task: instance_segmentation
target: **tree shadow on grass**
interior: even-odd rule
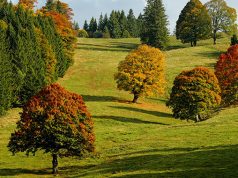
[[[222,53],[223,52],[217,51],[213,51],[211,52],[200,52],[196,53],[196,55],[208,58],[209,59],[218,59],[219,57]]]
[[[81,95],[83,98],[85,102],[114,102],[118,100],[116,97],[112,96],[100,96],[86,95]]]
[[[153,124],[164,125],[168,125],[170,124],[159,123],[161,122],[156,122],[141,120],[137,118],[129,118],[117,116],[107,116],[103,115],[105,116],[93,116],[93,118],[98,118],[103,120],[105,119],[109,120],[113,120],[126,123],[142,124]]]
[[[190,46],[183,46],[182,44],[180,45],[171,45],[166,47],[165,50],[166,51],[168,51],[180,49],[188,48]]]
[[[42,176],[45,175],[49,175],[51,174],[51,170],[50,169],[38,170],[20,169],[22,168],[17,169],[3,168],[4,169],[0,169],[0,176],[15,176],[25,174],[29,174]]]
[[[150,115],[153,115],[159,117],[165,118],[169,118],[173,117],[172,114],[167,113],[158,111],[152,111],[136,108],[129,107],[113,106],[109,106],[112,108],[116,109],[127,110],[135,112],[138,112]]]
[[[130,50],[136,49],[139,45],[139,44],[132,43],[120,42],[112,42],[109,44],[113,44],[111,45],[115,48],[120,48]]]
[[[89,176],[102,175],[106,174],[107,176],[112,175],[115,177],[188,177],[186,178],[194,177],[198,178],[223,177],[237,177],[238,173],[238,169],[237,168],[238,164],[237,159],[238,161],[238,148],[237,144],[232,146],[220,147],[221,146],[207,148],[197,149],[189,151],[185,148],[185,151],[176,151],[176,148],[169,151],[165,149],[163,153],[159,152],[155,150],[147,152],[137,154],[133,154],[124,156],[119,156],[113,159],[107,160],[101,164],[97,165],[86,170],[80,170],[80,168],[74,167],[65,167],[63,174],[72,177]],[[138,172],[142,171],[142,174],[138,173]],[[164,153],[166,150],[166,156]]]

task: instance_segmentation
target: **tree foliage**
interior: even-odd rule
[[[174,81],[174,86],[173,86],[169,101],[167,102],[167,106],[171,107],[173,112],[173,117],[181,119],[190,119],[195,121],[199,121],[204,120],[209,118],[211,114],[219,105],[221,101],[220,93],[220,89],[219,85],[218,80],[213,72],[206,68],[202,67],[199,67],[192,70],[184,71],[177,76]]]
[[[57,157],[72,156],[81,156],[94,151],[94,147],[95,137],[93,131],[93,122],[81,96],[67,91],[58,84],[53,84],[41,90],[38,94],[31,98],[23,108],[20,121],[17,124],[17,129],[11,136],[8,146],[9,150],[14,154],[18,152],[26,152],[27,155],[31,153],[35,154],[38,150],[42,150],[53,155],[53,169],[54,173],[57,173]]]
[[[238,45],[234,45],[228,49],[227,53],[223,54],[221,54],[219,60],[216,65],[215,69],[215,73],[219,81],[220,86],[222,91],[222,96],[223,104],[227,106],[234,104],[238,104]]]
[[[199,41],[200,40],[209,38],[211,33],[211,19],[205,6],[198,0],[190,0],[186,5],[182,11],[176,24],[176,35],[177,39],[179,39],[184,43],[191,43],[191,46],[196,46],[198,40]]]
[[[149,96],[155,94],[163,94],[164,90],[165,81],[164,70],[164,54],[158,49],[145,45],[141,45],[137,49],[133,51],[128,55],[124,61],[121,61],[118,67],[118,73],[115,74],[115,79],[119,90],[123,90],[131,92],[134,96],[133,102],[137,102],[137,99],[142,96]]]
[[[237,16],[236,9],[229,7],[225,1],[223,0],[211,0],[205,4],[206,8],[207,7],[210,17],[211,15],[212,21],[212,28],[213,34],[214,44],[216,44],[217,34],[217,32],[221,31],[224,32],[234,34],[237,30],[236,22],[237,18]]]
[[[142,29],[141,38],[142,43],[144,43],[148,45],[162,49],[166,47],[168,40],[169,31],[167,27],[168,25],[168,20],[166,15],[164,6],[162,2],[162,0],[147,0],[147,4],[144,10],[143,21]]]
[[[34,9],[35,5],[37,2],[37,0],[19,0],[19,3],[18,4],[23,6],[25,8],[32,10]]]
[[[34,11],[24,8],[22,5],[14,6],[6,1],[0,4],[0,41],[1,61],[0,66],[2,78],[0,85],[0,96],[2,96],[0,103],[0,116],[9,106],[16,105],[18,106],[23,104],[31,97],[41,90],[41,88],[56,81],[60,77],[64,76],[65,73],[72,61],[68,53],[70,47],[65,43],[65,38],[62,36],[57,28],[55,23],[52,18],[42,13],[35,14]]]

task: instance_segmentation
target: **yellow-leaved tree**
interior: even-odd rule
[[[120,62],[118,68],[118,72],[114,76],[119,90],[123,90],[131,92],[134,96],[133,103],[136,103],[140,96],[151,96],[155,94],[163,94],[165,85],[164,62],[165,57],[163,53],[157,48],[151,47],[147,45],[141,45],[135,50],[134,50],[127,56],[125,60]]]

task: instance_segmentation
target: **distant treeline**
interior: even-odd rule
[[[12,106],[26,103],[30,97],[34,95],[43,87],[56,81],[58,77],[62,77],[72,62],[72,57],[69,50],[64,47],[68,46],[58,31],[53,19],[48,14],[48,16],[41,13],[36,14],[33,10],[28,9],[21,5],[17,5],[15,6],[5,1],[0,3],[0,71],[1,75],[0,80],[0,115],[1,115]]]
[[[96,18],[92,17],[89,23],[85,21],[83,28],[88,34],[89,37],[100,38],[122,38],[139,37],[140,35],[142,23],[142,16],[141,14],[136,18],[132,9],[130,9],[128,15],[126,15],[124,11],[117,11],[113,10],[108,18],[107,14],[104,14],[106,15],[101,14],[98,21],[97,20]]]

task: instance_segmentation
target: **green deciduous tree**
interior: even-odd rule
[[[53,84],[41,90],[38,94],[31,98],[23,108],[20,120],[17,123],[17,129],[11,136],[8,146],[9,150],[14,154],[20,152],[25,152],[28,156],[30,153],[35,154],[38,150],[42,150],[46,153],[50,153],[53,159],[52,163],[53,167],[53,173],[57,175],[58,169],[58,162],[57,160],[58,156],[63,157],[76,156],[80,157],[90,152],[94,151],[95,136],[93,132],[93,122],[81,96],[67,91],[58,84]]]
[[[144,10],[144,14],[143,21],[141,39],[142,43],[163,49],[166,45],[168,41],[168,38],[169,32],[167,27],[168,23],[167,17],[165,14],[165,9],[163,3],[162,5],[162,0],[147,0],[147,4]]]
[[[229,7],[225,1],[223,0],[211,0],[205,4],[206,8],[207,7],[210,17],[211,15],[212,21],[212,30],[213,34],[214,44],[216,44],[217,34],[217,32],[221,31],[224,32],[234,34],[234,28],[236,33],[237,28],[235,22],[236,24],[237,16],[236,9]]]
[[[164,57],[163,53],[159,49],[145,45],[141,45],[137,49],[133,51],[128,55],[124,61],[121,61],[118,67],[118,73],[115,74],[115,79],[119,90],[123,90],[131,92],[134,96],[133,102],[136,103],[139,97],[143,96],[149,96],[155,94],[163,94],[165,85],[164,66]]]
[[[166,105],[172,108],[174,118],[184,119],[188,120],[189,119],[196,121],[196,122],[204,120],[209,118],[212,112],[220,105],[221,99],[220,93],[221,91],[219,85],[218,80],[213,72],[206,68],[202,67],[199,67],[192,70],[184,71],[177,76],[174,81],[174,85],[172,89],[172,93],[170,94],[170,98]]]
[[[181,12],[178,21],[177,19],[176,30],[176,35],[177,39],[179,39],[184,43],[191,43],[191,46],[196,46],[197,42],[198,41],[202,39],[206,39],[210,38],[211,32],[211,19],[205,6],[198,0],[190,0]]]

